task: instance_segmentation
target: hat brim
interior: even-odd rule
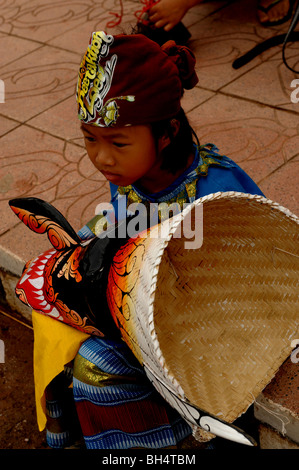
[[[232,422],[246,410],[272,378],[284,360],[290,355],[292,339],[298,337],[299,218],[288,210],[264,197],[240,193],[229,192],[212,194],[199,199],[165,224],[163,237],[154,235],[156,226],[143,237],[130,241],[115,256],[109,275],[108,298],[111,312],[121,329],[123,337],[141,363],[148,366],[160,380],[179,397],[207,412],[227,422]],[[186,248],[186,243],[191,241],[184,236],[177,236],[187,218],[196,215],[201,219],[192,221],[199,231],[202,222],[203,244],[195,249]]]

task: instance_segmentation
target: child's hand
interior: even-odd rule
[[[190,8],[204,0],[161,0],[151,8],[149,12],[149,19],[158,29],[163,27],[165,31],[170,31],[174,26],[180,22]]]

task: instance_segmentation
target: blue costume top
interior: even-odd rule
[[[177,202],[182,208],[184,204],[192,203],[195,200],[212,193],[232,191],[260,195],[264,196],[262,192],[250,177],[234,162],[229,158],[225,156],[219,155],[217,147],[212,144],[207,144],[199,147],[195,144],[195,154],[193,162],[172,184],[162,191],[152,194],[145,193],[135,186],[120,187],[110,183],[111,200],[110,205],[110,210],[105,211],[105,217],[107,221],[112,223],[116,220],[122,220],[128,213],[128,209],[132,203],[137,203],[149,204],[166,202],[169,204]],[[78,235],[83,239],[92,238],[96,233],[96,225],[102,214],[96,216],[84,227],[80,231]]]

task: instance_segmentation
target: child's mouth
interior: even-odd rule
[[[101,172],[106,179],[109,180],[117,179],[120,176],[118,175],[110,172],[104,171]]]

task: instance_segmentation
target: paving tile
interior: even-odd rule
[[[265,62],[257,66],[240,77],[228,85],[222,88],[222,91],[238,96],[244,96],[248,99],[273,106],[277,108],[286,109],[299,112],[299,103],[292,103],[291,96],[293,89],[291,86],[292,81],[297,78],[298,75],[288,69],[283,62],[282,58],[281,47],[273,48],[275,55]],[[288,48],[288,62],[291,67],[299,70],[299,46],[296,42]]]
[[[14,37],[4,33],[0,33],[0,48],[1,52],[0,59],[0,65],[1,69],[6,64],[16,61],[21,57],[34,50],[40,47],[40,44],[20,38]]]
[[[299,162],[298,158],[289,161],[270,175],[262,182],[260,186],[263,192],[271,199],[281,204],[282,206],[287,208],[299,217],[299,209],[298,186]]]
[[[119,2],[111,0],[98,2],[89,10],[85,21],[81,23],[79,29],[76,24],[69,31],[65,31],[48,41],[49,44],[65,48],[69,50],[74,50],[84,52],[90,36],[93,31],[105,30],[108,34],[131,33],[136,25],[138,14],[144,6],[140,0],[127,1],[123,2],[124,8],[122,10]],[[203,19],[227,4],[229,2],[213,1],[192,8],[184,17],[183,22],[188,28],[199,20]]]
[[[71,191],[69,191],[61,198],[58,193],[55,205],[63,214],[74,228],[77,231],[90,220],[96,213],[96,209],[98,204],[105,202],[109,203],[110,199],[110,191],[108,182],[102,178],[98,180],[91,180],[91,179],[82,181]]]
[[[182,20],[183,24],[188,28],[198,21],[207,17],[224,8],[232,2],[228,1],[204,1],[201,3],[191,8],[186,14]]]
[[[243,168],[258,184],[268,176],[298,154],[298,122],[291,113],[274,109],[248,101],[218,94],[191,111],[188,115],[191,124],[197,132],[199,138],[202,143],[212,142],[217,145],[221,153],[225,154],[231,158]]]
[[[11,28],[10,23],[20,12],[25,5],[29,0],[3,0],[1,1],[0,24],[0,31],[4,31],[8,33],[12,32],[11,31]]]
[[[13,129],[19,125],[18,123],[12,120],[0,115],[0,137]],[[0,112],[1,114],[1,109],[2,103],[0,103]]]
[[[77,78],[79,58],[77,54],[71,53],[47,46],[44,46],[22,58],[16,62],[2,68],[1,73],[1,78],[5,83],[5,102],[1,107],[1,113],[23,122],[33,117],[74,93],[74,88]]]
[[[110,199],[109,187],[107,181],[100,177],[92,179],[83,179],[78,183],[78,175],[75,175],[70,172],[65,177],[61,184],[57,186],[55,193],[55,198],[51,199],[38,194],[30,193],[30,196],[42,197],[45,200],[52,203],[64,216],[75,230],[77,231],[94,216],[97,205],[102,202],[108,202]],[[17,223],[8,231],[0,235],[0,251],[5,253],[11,252],[19,265],[31,259],[51,247],[46,235],[37,234],[28,229],[23,223],[19,222],[17,218],[7,206],[4,210],[0,201],[1,212],[6,217],[10,211]],[[69,192],[65,187],[68,186]],[[0,257],[4,258],[2,253]]]
[[[67,31],[62,31],[47,43],[70,50],[78,51],[82,55],[84,54],[91,34],[94,31],[104,30],[108,34],[118,34],[123,32],[130,33],[136,24],[137,19],[134,13],[142,8],[140,1],[128,1],[124,2],[124,9],[122,10],[119,3],[113,0],[94,2],[89,8],[84,20]],[[117,23],[121,20],[120,24]]]
[[[58,103],[27,122],[30,125],[43,131],[62,138],[79,145],[84,146],[82,134],[80,127],[80,122],[77,116],[77,111],[76,98],[75,93],[72,96]]]
[[[278,33],[269,28],[262,27],[253,16],[255,12],[246,0],[243,5],[251,8],[245,17],[246,8],[244,11],[244,19],[239,20],[238,15],[229,19],[223,18],[224,13],[228,7],[215,14],[197,22],[189,30],[192,35],[190,46],[194,52],[197,58],[197,63],[196,67],[199,77],[199,86],[215,91],[232,82],[249,70],[264,61],[276,52],[272,50],[266,51],[251,62],[238,69],[233,69],[232,65],[235,59],[236,59],[264,40]],[[249,20],[245,21],[246,16]]]
[[[105,30],[105,21],[101,21],[101,17],[97,17],[93,19],[87,19],[78,27],[74,27],[67,31],[62,34],[58,35],[54,38],[48,42],[48,44],[68,50],[72,50],[78,52],[79,56],[78,64],[80,64],[80,60],[84,53],[88,45],[90,37],[92,32],[95,31]]]
[[[220,11],[218,16],[225,22],[237,19],[240,25],[248,24],[252,24],[260,26],[257,15],[257,2],[250,0],[237,0],[231,2],[223,8]]]
[[[0,206],[1,212],[4,216],[0,228],[0,235],[12,227],[19,221],[8,207],[8,200],[12,198],[33,196],[38,197],[50,202],[54,201],[59,197],[63,197],[69,189],[72,189],[90,177],[93,182],[95,170],[88,158],[84,149],[25,126],[20,127],[2,137],[0,163]]]
[[[34,0],[24,1],[17,0],[15,8],[8,6],[2,10],[2,21],[0,25],[0,31],[6,32],[15,35],[41,42],[45,42],[63,32],[81,23],[83,23],[89,13],[95,7],[95,2],[91,0],[86,0],[83,2],[73,2],[69,0],[65,0],[61,2],[57,0],[55,2]]]
[[[40,254],[51,248],[51,245],[46,235],[37,234],[28,229],[22,222],[20,222],[3,235],[0,235],[0,255],[1,267],[15,275],[20,276],[25,263],[30,260],[33,259]]]
[[[214,93],[208,90],[206,90],[196,86],[193,89],[185,91],[181,104],[186,113],[190,111],[194,108],[203,103],[207,100],[214,96]]]

